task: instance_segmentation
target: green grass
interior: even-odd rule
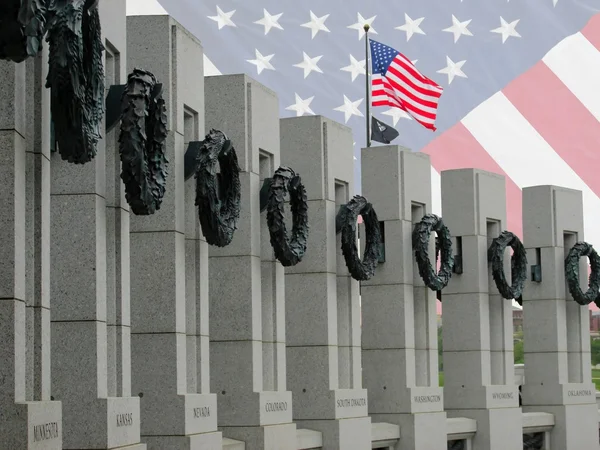
[[[592,380],[595,384],[596,386],[596,390],[600,390],[600,369],[592,369]]]

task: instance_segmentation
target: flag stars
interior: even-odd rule
[[[502,17],[500,17],[501,26],[495,29],[491,30],[491,32],[501,34],[502,36],[502,43],[505,43],[509,37],[516,37],[520,38],[522,36],[516,31],[516,27],[520,19],[515,20],[509,23]]]
[[[256,24],[264,26],[264,34],[267,35],[272,28],[276,28],[282,30],[283,28],[278,21],[283,14],[284,13],[280,13],[275,15],[271,15],[266,9],[263,9],[264,17],[261,19],[254,22]]]
[[[270,62],[274,55],[274,54],[264,56],[255,48],[255,53],[256,59],[246,61],[256,66],[258,74],[261,74],[262,71],[266,69],[269,70],[275,70],[273,66]]]
[[[397,27],[395,29],[407,32],[406,33],[406,40],[409,41],[414,34],[420,34],[425,35],[425,33],[420,27],[420,25],[424,19],[424,17],[412,20],[405,12],[405,24]]]
[[[345,123],[347,123],[350,118],[355,115],[360,117],[364,117],[362,113],[359,109],[359,105],[363,102],[363,98],[355,101],[351,101],[345,94],[344,97],[344,104],[333,109],[336,111],[342,112],[344,113]]]
[[[457,62],[453,62],[447,55],[446,58],[447,66],[437,71],[437,73],[444,74],[448,75],[448,84],[451,84],[455,77],[467,78],[467,75],[462,71],[462,67],[466,62],[466,60],[461,61]]]
[[[453,33],[454,37],[454,43],[456,43],[462,35],[469,36],[474,36],[467,28],[471,21],[471,19],[462,22],[457,19],[453,14],[452,17],[452,26],[444,29],[441,31]]]
[[[357,13],[357,22],[354,24],[348,26],[349,29],[354,29],[358,31],[358,39],[361,40],[365,35],[364,27],[366,23],[370,26],[369,33],[372,34],[378,34],[376,30],[372,26],[374,19],[375,21],[376,16],[373,16],[367,19],[363,18],[363,16],[359,13]]]
[[[294,64],[294,67],[300,68],[304,70],[304,78],[306,79],[311,72],[314,71],[320,73],[324,72],[319,68],[317,64],[322,57],[322,55],[312,58],[303,51],[303,61],[297,64]]]
[[[314,115],[314,111],[309,107],[314,98],[314,95],[306,99],[302,99],[296,92],[295,95],[295,103],[287,107],[286,106],[286,110],[295,111],[297,117],[301,116],[305,114],[309,114]]]
[[[365,60],[359,61],[350,54],[350,65],[340,68],[341,72],[342,71],[350,72],[352,81],[354,81],[359,74],[365,75]]]
[[[219,6],[216,6],[217,12],[217,16],[206,16],[210,19],[216,22],[219,30],[226,26],[236,27],[235,23],[233,22],[231,18],[236,11],[234,10],[227,12],[222,11]]]
[[[319,31],[331,32],[324,23],[330,15],[328,14],[321,17],[317,17],[311,10],[310,15],[311,20],[306,23],[300,25],[311,30],[311,37],[313,40]]]

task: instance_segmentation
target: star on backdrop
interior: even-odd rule
[[[502,43],[505,43],[509,37],[516,37],[520,38],[522,36],[516,31],[516,27],[520,19],[517,19],[509,23],[502,17],[500,17],[501,26],[497,28],[491,30],[491,32],[501,34],[502,36]]]
[[[264,69],[275,70],[274,66],[270,62],[274,55],[272,54],[264,56],[260,53],[258,49],[255,49],[255,53],[256,59],[246,61],[256,66],[258,74],[261,74]]]
[[[237,10],[233,10],[228,12],[224,12],[219,6],[216,6],[217,12],[217,16],[206,16],[210,19],[216,22],[220,31],[224,26],[229,26],[236,27],[235,23],[233,22],[231,18],[236,11]]]
[[[308,22],[300,25],[300,26],[308,28],[311,30],[311,39],[314,39],[319,31],[331,32],[324,23],[330,15],[328,14],[321,17],[317,17],[312,11],[309,11],[311,20]]]
[[[270,32],[272,28],[276,28],[283,31],[283,27],[279,24],[278,20],[284,13],[280,13],[275,15],[271,15],[266,9],[263,9],[263,14],[264,14],[263,18],[254,22],[256,24],[264,26],[264,34],[266,35]]]

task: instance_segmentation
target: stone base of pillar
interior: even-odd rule
[[[400,426],[400,434],[401,438],[398,445],[394,450],[436,450],[446,448],[447,444],[446,416],[446,412],[428,412],[413,414],[408,413],[402,414],[375,414],[371,416],[371,420],[376,423],[383,422]]]
[[[544,412],[553,414],[555,423],[554,427],[550,430],[550,444],[549,448],[564,449],[583,449],[598,450],[600,446],[598,438],[598,409],[597,404],[580,404],[545,406],[523,406],[523,412]]]
[[[222,432],[211,432],[205,433],[182,436],[143,436],[142,439],[147,445],[147,450],[223,450]]]
[[[477,421],[477,430],[472,442],[472,450],[523,450],[523,445],[522,430],[523,432],[522,413],[521,408],[509,407],[504,408],[484,409],[454,410],[447,410],[448,417],[466,417]],[[572,447],[558,447],[557,448],[570,448]]]
[[[63,416],[67,429],[64,435],[63,449],[68,450],[101,449],[113,449],[128,448],[140,444],[140,418],[139,397],[110,397],[103,399],[98,399],[91,404],[76,404],[63,400],[64,409]]]
[[[300,428],[313,430],[321,432],[323,445],[321,450],[369,450],[372,448],[371,425],[371,417],[356,418],[325,420],[318,420],[298,421],[296,425]]]
[[[231,439],[244,442],[245,444],[245,450],[297,450],[297,443],[296,424],[291,423],[285,424],[249,427],[224,427],[220,428],[224,436]]]
[[[13,414],[5,410],[0,423],[0,440],[2,448],[30,450],[62,450],[63,446],[62,436],[63,434],[61,401],[37,401],[14,404]]]

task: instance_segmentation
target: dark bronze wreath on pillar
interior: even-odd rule
[[[427,214],[415,226],[412,236],[412,242],[419,273],[425,284],[433,291],[441,291],[448,283],[451,277],[454,264],[451,235],[449,229],[446,227],[441,218],[434,214]],[[438,233],[439,246],[441,253],[441,266],[438,274],[432,265],[429,256],[429,242],[432,231]]]
[[[574,300],[582,306],[587,305],[594,301],[598,302],[600,290],[600,257],[592,245],[585,242],[578,242],[570,250],[565,260],[565,274],[568,288]],[[589,288],[585,293],[581,290],[579,275],[579,261],[582,256],[586,256],[590,259],[591,271],[589,279]]]
[[[270,235],[270,240],[276,257],[283,266],[293,266],[299,263],[305,254],[309,230],[308,223],[308,208],[306,190],[299,176],[291,169],[287,167],[279,167],[274,174],[270,185],[267,206],[267,223]],[[284,219],[284,205],[286,192],[290,195],[290,207],[293,219],[291,237],[288,236]]]
[[[74,0],[70,1],[53,1],[48,11],[52,18],[49,25],[47,40],[49,44],[49,70],[46,85],[51,91],[51,110],[58,150],[63,160],[77,164],[87,163],[95,157],[97,150],[96,146],[101,136],[100,127],[104,113],[104,90],[103,47],[97,0]]]
[[[341,208],[339,214],[339,221],[341,225],[341,246],[345,261],[351,275],[355,279],[359,281],[366,281],[373,277],[380,258],[382,240],[380,224],[372,204],[367,201],[365,197],[357,195]],[[364,254],[361,262],[356,243],[356,227],[358,215],[361,215],[365,226],[366,241]]]
[[[526,251],[518,236],[509,231],[503,231],[498,237],[493,239],[492,243],[488,251],[488,259],[491,264],[492,270],[492,275],[498,290],[502,297],[506,299],[518,299],[522,294],[527,276],[527,258]],[[504,252],[508,245],[513,249],[513,253],[511,257],[511,274],[512,286],[508,286],[504,270]]]
[[[137,215],[150,215],[159,210],[165,193],[165,189],[168,163],[165,154],[165,146],[168,133],[167,128],[167,119],[165,102],[160,92],[155,92],[157,85],[157,80],[152,73],[139,69],[135,69],[128,77],[128,81],[122,97],[122,106],[121,125],[119,139],[122,168],[121,177],[125,186],[126,199],[133,213]]]
[[[220,247],[224,247],[230,244],[237,226],[240,213],[241,194],[240,171],[236,152],[231,142],[223,132],[211,128],[200,148],[196,171],[196,205],[203,234],[208,244]],[[220,168],[220,174],[217,174],[217,162]]]
[[[48,17],[47,0],[1,0],[0,5],[0,59],[19,63],[30,57],[37,55],[42,48]]]

